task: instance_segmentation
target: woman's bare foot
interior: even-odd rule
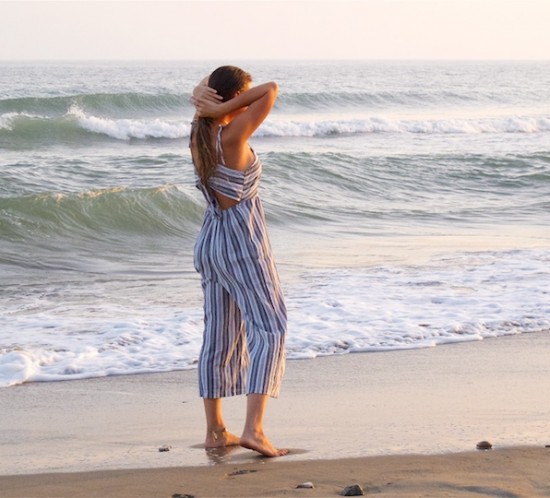
[[[208,431],[205,441],[205,448],[217,448],[229,446],[235,446],[240,444],[240,439],[235,435],[229,432],[228,432],[226,428],[222,428],[217,430]]]
[[[245,448],[253,450],[258,452],[264,456],[269,457],[275,457],[287,455],[289,451],[286,449],[278,449],[274,447],[263,433],[243,433],[240,439],[240,445]]]

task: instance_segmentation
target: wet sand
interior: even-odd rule
[[[171,496],[177,493],[199,496],[333,496],[355,481],[374,492],[395,496],[550,496],[550,425],[550,333],[545,332],[416,350],[361,354],[289,362],[281,399],[271,401],[265,428],[275,444],[292,449],[290,456],[272,460],[260,458],[253,452],[239,448],[227,454],[209,454],[199,446],[204,436],[202,404],[196,394],[196,371],[114,377],[76,381],[29,384],[1,390],[2,422],[0,429],[0,496]],[[225,400],[226,422],[231,431],[239,433],[244,419],[244,397]],[[474,450],[480,440],[490,440],[495,448],[487,453]],[[293,489],[303,481],[314,481],[314,490]],[[157,451],[164,444],[172,446],[169,452]],[[250,473],[230,474],[241,470],[258,470]]]
[[[256,462],[243,464],[225,464],[212,467],[101,471],[86,473],[50,474],[1,478],[2,497],[167,497],[188,495],[197,497],[261,497],[265,496],[314,497],[340,496],[347,486],[359,484],[367,495],[410,497],[535,497],[550,496],[550,448],[513,448],[509,449],[441,455],[401,455],[332,460],[268,461],[258,458]],[[312,482],[314,489],[298,489],[298,484]]]

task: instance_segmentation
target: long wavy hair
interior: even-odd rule
[[[215,147],[212,142],[212,129],[213,119],[200,117],[197,122],[195,132],[195,140],[197,155],[195,162],[198,175],[202,184],[207,188],[209,179],[214,173],[218,160]],[[222,96],[224,102],[236,96],[246,85],[252,81],[250,74],[239,68],[234,66],[221,66],[212,72],[208,81],[208,86],[215,89],[218,94]]]

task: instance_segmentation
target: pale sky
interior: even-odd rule
[[[0,60],[85,59],[175,59],[179,60],[312,59],[550,59],[550,0],[337,0],[327,1],[305,0],[270,0],[94,1],[0,1]]]

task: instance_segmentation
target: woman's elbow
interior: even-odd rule
[[[269,83],[270,87],[270,92],[272,92],[274,96],[277,96],[278,94],[279,88],[278,84],[274,81],[272,81]]]

